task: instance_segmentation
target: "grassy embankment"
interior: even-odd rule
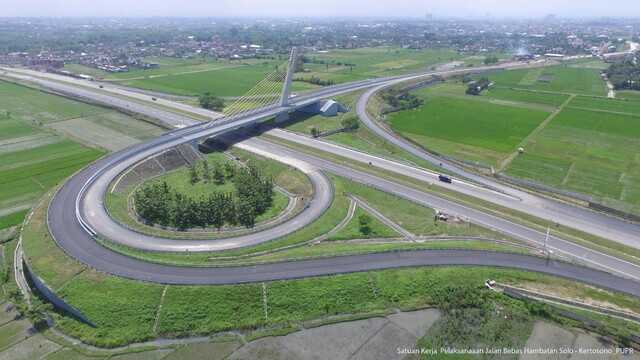
[[[24,245],[28,260],[35,270],[52,288],[97,324],[96,328],[89,327],[61,314],[56,314],[55,318],[59,329],[86,342],[100,346],[110,347],[161,337],[199,335],[237,329],[246,333],[257,331],[262,335],[289,331],[299,328],[305,321],[332,317],[332,321],[379,314],[393,308],[410,309],[433,306],[444,307],[443,295],[465,290],[471,292],[470,296],[488,297],[502,306],[522,308],[522,304],[485,290],[482,284],[488,278],[514,284],[542,284],[549,289],[599,301],[635,311],[640,311],[639,300],[546,276],[507,269],[449,267],[394,270],[255,284],[220,286],[167,286],[123,279],[99,273],[70,259],[55,244],[47,232],[44,218],[46,200],[36,210],[24,233]],[[524,312],[523,316],[530,321],[534,315]],[[511,326],[523,326],[512,322]]]

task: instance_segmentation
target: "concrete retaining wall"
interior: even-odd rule
[[[28,280],[38,292],[43,297],[51,303],[57,309],[72,316],[78,320],[90,326],[95,327],[95,325],[83,314],[77,309],[67,303],[46,285],[31,269],[29,265],[26,261],[23,261],[24,267],[24,273]]]

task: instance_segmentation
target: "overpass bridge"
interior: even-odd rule
[[[521,63],[514,63],[479,68],[422,73],[366,80],[323,88],[317,91],[292,98],[284,85],[279,96],[274,96],[272,91],[262,96],[265,100],[256,107],[236,106],[237,110],[212,121],[188,125],[169,132],[158,138],[109,155],[75,174],[55,195],[50,205],[47,219],[50,232],[60,247],[77,260],[99,270],[134,279],[160,282],[192,284],[199,283],[228,283],[254,281],[251,277],[246,278],[224,277],[215,280],[216,274],[223,275],[224,269],[182,269],[178,267],[152,264],[116,253],[104,247],[93,239],[103,234],[106,227],[95,219],[95,209],[102,206],[104,195],[110,183],[121,173],[138,162],[163,151],[184,143],[217,136],[270,119],[284,116],[298,109],[315,104],[322,99],[358,90],[381,86],[390,86],[396,83],[436,75],[454,75],[472,72],[504,69],[529,65]],[[37,76],[31,76],[15,69],[3,69],[4,74],[34,82],[54,91],[73,97],[82,97],[108,105],[187,125],[185,117],[169,111],[113,96]],[[407,266],[406,254],[380,254],[381,263],[376,265],[356,265],[351,257],[328,259],[326,266],[316,272],[310,270],[303,264],[274,264],[274,273],[264,275],[269,279],[311,276],[327,273],[359,271],[368,269]],[[402,190],[400,185],[365,174],[360,174],[363,182],[379,183],[381,189],[405,193],[413,199],[425,196],[421,193],[408,189]],[[505,261],[489,261],[486,254],[471,262],[480,265],[499,265],[526,268],[510,261],[514,259],[509,255]],[[587,272],[582,268],[574,268],[575,273],[580,272],[581,276],[566,276],[606,287],[607,281],[592,281],[596,276],[591,273],[581,278]],[[639,279],[640,274],[635,266],[611,258],[615,263],[616,270],[629,268],[629,277]],[[561,275],[554,262],[541,266],[537,271]],[[244,100],[260,98],[260,90],[255,90],[253,95],[247,95]],[[289,65],[286,75],[280,75],[285,84],[291,80]],[[357,173],[347,168],[340,170],[347,177]],[[465,260],[444,260],[452,264],[465,264]],[[317,163],[331,170],[338,165]],[[243,268],[237,271],[254,273],[255,269]],[[286,272],[288,268],[301,270],[297,274]],[[276,237],[265,236],[258,241],[269,241]],[[498,227],[515,225],[498,223]],[[239,243],[232,246],[239,247],[247,245]],[[263,85],[272,87],[268,80]],[[415,256],[429,256],[427,252],[422,255]],[[372,260],[367,258],[364,264]],[[399,257],[393,261],[389,262],[394,257]],[[521,232],[527,229],[516,229]],[[537,236],[533,233],[526,236]]]

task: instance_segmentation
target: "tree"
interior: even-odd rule
[[[477,81],[471,82],[470,82],[466,91],[466,94],[471,95],[480,95],[481,92],[486,89],[491,85],[491,83],[489,79],[485,77],[482,78]]]
[[[178,193],[175,198],[175,210],[174,225],[178,230],[183,231],[191,227],[193,218],[192,217],[192,213],[190,209],[191,204],[190,200],[183,195]]]
[[[167,183],[163,182],[162,184],[154,183],[138,190],[134,195],[134,200],[136,211],[146,222],[154,224],[158,223],[164,225],[169,225],[171,222],[171,213],[170,215],[173,193]]]
[[[224,194],[219,193],[215,193],[208,198],[207,205],[208,210],[207,217],[207,223],[212,226],[220,230],[224,224],[225,219],[224,218]]]
[[[158,202],[155,206],[157,206],[157,222],[163,226],[167,226],[171,224],[172,220],[172,215],[171,213],[173,205],[173,192],[167,183],[168,182],[163,182],[160,186],[157,192]]]
[[[273,181],[269,176],[264,176],[260,170],[251,164],[243,168],[239,168],[232,165],[224,166],[216,163],[211,176],[212,180],[220,184],[225,182],[225,172],[233,172],[232,180],[236,189],[235,193],[221,193],[217,192],[195,200],[186,195],[173,190],[167,182],[156,182],[143,186],[134,193],[135,206],[138,213],[147,223],[174,227],[180,231],[195,227],[202,227],[213,226],[220,230],[226,224],[232,225],[240,224],[247,227],[253,227],[258,215],[262,214],[273,205]],[[189,170],[191,183],[195,184],[200,179],[196,166],[190,166]],[[208,167],[205,161],[202,166],[206,174]]]
[[[236,167],[232,162],[228,161],[224,163],[224,174],[226,179],[231,179],[235,176],[236,168]]]
[[[304,72],[304,66],[305,60],[306,60],[304,55],[302,56],[298,56],[294,61],[294,73],[303,72]]]
[[[342,127],[346,130],[352,130],[350,131],[357,130],[359,127],[359,123],[357,119],[354,117],[351,116],[344,118],[341,122]]]
[[[608,78],[616,89],[623,89],[640,90],[640,66],[631,61],[626,61],[622,63],[612,64],[606,72]]]
[[[190,207],[191,210],[190,215],[192,218],[192,225],[197,227],[206,228],[209,223],[209,218],[208,220],[209,215],[208,202],[206,198],[202,197],[199,200],[191,202]]]
[[[490,55],[490,56],[485,57],[484,62],[485,65],[494,64],[498,63],[499,62],[499,58],[498,57],[494,55]]]
[[[207,159],[204,159],[202,162],[202,178],[203,178],[205,182],[210,182],[211,178],[211,171],[209,167],[209,164]]]
[[[239,224],[248,228],[252,228],[255,224],[256,216],[256,210],[255,205],[251,203],[251,199],[247,198],[241,198],[236,202],[236,207],[237,219]]]
[[[387,113],[411,109],[418,107],[424,104],[424,100],[406,90],[400,89],[400,90],[392,88],[382,92],[381,96],[383,100],[387,105],[386,109],[384,109],[384,112]]]
[[[362,234],[366,236],[368,236],[372,233],[371,226],[371,219],[369,215],[365,214],[361,214],[358,219],[359,223],[359,229]]]
[[[310,133],[312,137],[316,138],[320,136],[320,132],[318,128],[314,126],[310,129]]]
[[[224,219],[224,223],[226,223],[232,226],[238,223],[236,210],[235,203],[231,194],[224,194],[221,198],[221,202],[222,218]]]
[[[211,94],[210,92],[206,92],[199,96],[199,102],[201,107],[209,110],[218,111],[222,111],[224,108],[224,101],[216,96]]]
[[[190,183],[193,185],[197,183],[199,180],[199,175],[197,169],[195,165],[190,165],[189,168]]]
[[[221,185],[225,183],[225,174],[223,170],[220,166],[221,165],[216,164],[213,169],[213,177],[214,181],[217,185]]]

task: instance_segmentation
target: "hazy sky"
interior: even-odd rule
[[[60,0],[0,0],[0,16],[204,16],[402,16],[422,16],[428,12],[442,16],[481,16],[488,13],[497,17],[537,17],[552,13],[562,16],[571,17],[615,16],[640,17],[640,0],[302,0],[272,0],[268,1],[256,0]]]

